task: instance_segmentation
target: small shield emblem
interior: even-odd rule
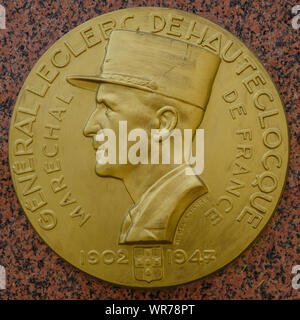
[[[149,282],[162,279],[162,251],[160,247],[147,248],[135,247],[133,256],[134,262],[134,272],[136,280],[140,280]]]

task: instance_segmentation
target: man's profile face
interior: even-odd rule
[[[133,129],[140,128],[145,130],[150,135],[150,129],[154,124],[155,118],[155,114],[154,110],[140,101],[137,96],[137,89],[133,89],[125,86],[103,83],[99,87],[96,97],[96,108],[90,117],[84,129],[84,135],[93,139],[93,146],[96,152],[100,145],[106,142],[96,142],[96,136],[100,129],[111,129],[115,132],[116,138],[116,154],[117,164],[101,164],[96,161],[95,171],[100,176],[110,176],[123,179],[135,166],[129,163],[125,164],[118,164],[119,151],[119,121],[127,121],[127,132],[129,132]],[[127,142],[127,151],[134,142]],[[138,90],[139,94],[143,94],[142,90]]]

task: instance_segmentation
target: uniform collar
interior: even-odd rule
[[[159,179],[150,187],[146,191],[135,205],[129,209],[128,213],[124,220],[121,231],[119,242],[120,244],[124,243],[172,243],[179,220],[186,208],[196,199],[207,192],[207,188],[199,177],[194,175],[186,175],[185,170],[188,166],[184,164],[170,171]]]

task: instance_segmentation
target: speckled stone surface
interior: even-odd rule
[[[292,267],[300,263],[300,189],[299,185],[300,171],[300,133],[299,129],[300,115],[299,95],[300,65],[299,57],[300,53],[300,30],[294,30],[291,24],[292,14],[291,10],[297,1],[283,0],[248,1],[226,0],[142,0],[138,1],[114,0],[45,0],[41,1],[33,0],[0,0],[7,11],[6,30],[0,30],[0,178],[0,265],[5,266],[7,273],[7,290],[0,290],[0,299],[204,299],[300,299],[300,291],[292,288]],[[275,213],[269,223],[255,243],[236,260],[221,270],[208,277],[190,284],[162,290],[139,290],[122,288],[97,280],[74,268],[55,254],[39,237],[29,223],[17,199],[12,183],[8,165],[8,133],[10,120],[18,93],[31,69],[45,51],[64,34],[76,26],[98,15],[119,9],[137,6],[157,6],[181,9],[207,18],[228,30],[239,38],[255,52],[271,75],[276,84],[285,106],[290,133],[291,155],[287,183],[281,200]]]

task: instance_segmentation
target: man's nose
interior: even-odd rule
[[[101,127],[98,120],[97,122],[97,113],[98,115],[97,108],[91,115],[86,124],[84,128],[83,132],[86,137],[90,137],[96,134],[101,128]]]

